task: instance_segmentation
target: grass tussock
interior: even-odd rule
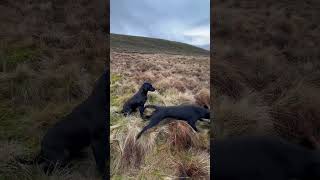
[[[214,51],[215,60],[212,64],[212,84],[213,88],[215,113],[216,117],[214,126],[216,137],[255,134],[256,128],[261,132],[266,131],[286,138],[295,142],[305,135],[312,135],[319,139],[319,106],[320,99],[319,90],[319,53],[318,49],[320,29],[318,24],[319,18],[319,11],[315,7],[319,5],[318,1],[294,2],[289,4],[279,1],[253,2],[246,0],[241,2],[221,1],[214,6],[215,10],[211,9],[212,17],[220,17],[210,25],[213,30],[214,40],[216,49]]]
[[[169,144],[172,148],[172,149],[176,149],[178,151],[188,149],[192,147],[197,147],[200,142],[198,141],[200,140],[197,134],[187,123],[183,122],[173,122],[168,125],[168,137],[166,137]]]
[[[113,170],[120,170],[119,174],[131,170],[138,169],[143,163],[144,158],[146,155],[152,148],[155,144],[155,139],[157,132],[149,134],[149,136],[140,138],[139,141],[136,141],[136,136],[141,129],[141,120],[137,118],[132,118],[129,117],[121,120],[125,120],[127,122],[119,122],[118,124],[111,126],[111,134],[110,138],[114,152],[118,156],[114,156],[115,158],[110,166],[114,168]],[[112,171],[112,173],[117,173],[114,171]]]
[[[200,105],[201,106],[207,106],[209,109],[211,104],[210,97],[210,91],[207,89],[201,89],[195,96],[195,100],[196,104]]]
[[[79,161],[71,168],[60,168],[56,167],[53,171],[51,176],[48,176],[42,171],[40,166],[33,166],[21,164],[20,162],[16,161],[15,157],[18,156],[22,157],[26,155],[26,154],[31,152],[19,142],[15,141],[2,141],[1,143],[2,145],[0,149],[2,162],[0,163],[1,171],[0,169],[1,178],[7,180],[32,179],[55,180],[59,180],[66,179],[70,180],[83,179],[90,179],[95,180],[100,178],[96,172],[95,174],[94,168],[87,168],[88,165],[93,166],[93,164],[87,161]],[[76,171],[76,169],[82,170],[83,174]]]
[[[263,133],[270,133],[273,128],[272,118],[270,115],[270,108],[257,100],[259,98],[258,95],[250,95],[244,98],[243,98],[238,101],[233,100],[225,96],[220,98],[216,100],[217,102],[217,107],[215,108],[216,126],[218,126],[219,132],[219,137],[238,136],[244,134],[251,134],[251,135]]]
[[[208,67],[209,63],[208,58],[200,56],[190,56],[159,54],[146,54],[111,51],[111,134],[110,139],[111,145],[110,149],[111,159],[111,173],[112,179],[126,178],[151,179],[169,179],[181,177],[200,178],[200,176],[208,177],[209,157],[191,153],[191,149],[206,153],[209,149],[209,129],[205,122],[201,122],[197,123],[201,133],[196,133],[186,122],[174,120],[162,122],[155,127],[142,134],[139,140],[135,140],[136,136],[148,122],[141,119],[138,112],[126,117],[116,112],[121,110],[122,106],[126,100],[132,96],[145,81],[151,82],[157,90],[156,92],[149,92],[147,104],[164,105],[195,104],[209,104],[209,71]],[[201,162],[195,161],[182,166],[192,166],[186,175],[179,174],[181,167],[174,163],[184,157],[179,155],[179,152],[185,152],[185,156],[191,156],[194,158],[207,158],[206,166]],[[151,114],[153,109],[146,109],[145,114]],[[192,87],[188,82],[194,82]],[[193,70],[195,66],[197,70]]]
[[[210,179],[209,174],[210,176],[210,165],[209,167],[210,158],[208,153],[190,152],[188,152],[192,154],[191,156],[188,154],[182,153],[177,156],[181,157],[174,162],[176,169],[176,176],[183,179],[189,179],[187,178],[194,179]]]

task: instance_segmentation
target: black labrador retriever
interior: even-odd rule
[[[56,123],[53,127],[49,128],[42,140],[41,147],[41,151],[35,159],[34,162],[42,165],[43,169],[47,174],[51,174],[52,170],[56,166],[62,167],[66,165],[72,157],[80,152],[84,148],[90,145],[92,149],[99,172],[103,174],[104,178],[106,175],[107,145],[108,133],[106,124],[107,114],[108,113],[107,108],[107,89],[109,78],[108,72],[104,72],[102,76],[99,79],[90,96],[82,103],[74,108],[72,112]]]
[[[140,88],[138,92],[125,103],[121,112],[122,113],[127,116],[128,115],[129,115],[133,112],[135,112],[138,107],[140,114],[140,115],[143,119],[144,105],[147,100],[147,97],[148,91],[152,91],[152,92],[156,90],[150,83],[146,82],[140,87]]]
[[[305,180],[313,180],[320,179],[320,150],[314,150],[288,142],[278,137],[254,136],[256,137],[237,137],[221,140],[217,140],[212,143],[212,150],[214,155],[213,162],[214,166],[212,174],[213,174],[215,180],[290,180],[294,179]]]
[[[154,127],[155,126],[161,121],[166,118],[172,118],[187,121],[188,124],[196,131],[198,131],[195,124],[196,124],[197,120],[208,119],[210,119],[210,113],[209,109],[201,107],[202,106],[193,105],[189,105],[169,106],[162,106],[148,105],[144,107],[147,108],[151,108],[155,109],[155,110],[150,117],[150,121],[148,125],[143,128],[139,134],[138,134],[136,139],[139,139],[142,134],[143,133],[150,128]]]

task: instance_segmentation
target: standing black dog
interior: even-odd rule
[[[214,180],[290,180],[294,179],[301,180],[320,180],[320,150],[312,150],[286,141],[277,137],[269,137],[259,136],[257,137],[236,137],[223,140],[215,140],[212,145],[213,155],[214,153],[213,160],[214,167],[212,172]]]
[[[90,145],[93,152],[98,169],[106,178],[107,143],[108,135],[106,118],[107,120],[107,88],[109,79],[107,71],[99,79],[91,95],[82,103],[73,109],[73,111],[49,129],[42,140],[40,153],[36,158],[34,162],[41,165],[46,173],[50,174],[56,165],[62,167],[66,165],[72,157],[84,148]]]
[[[148,91],[152,91],[152,92],[156,90],[150,83],[146,82],[140,87],[140,88],[138,92],[125,103],[121,112],[122,113],[126,115],[126,116],[136,111],[137,107],[139,109],[140,115],[143,119],[144,105],[147,100],[147,95]]]
[[[210,111],[207,109],[199,106],[193,105],[168,106],[162,106],[148,105],[144,107],[147,108],[154,108],[155,110],[150,117],[150,121],[149,124],[142,129],[137,136],[138,140],[142,134],[143,133],[150,128],[154,127],[155,126],[161,121],[166,118],[172,118],[181,120],[185,120],[195,131],[198,131],[195,124],[196,124],[197,120],[201,120],[202,122],[202,118],[206,119],[210,119]]]

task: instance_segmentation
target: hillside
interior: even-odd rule
[[[160,39],[145,37],[134,36],[114,34],[110,34],[110,44],[111,50],[117,51],[120,52],[128,52],[151,53],[162,53],[166,54],[187,55],[202,55],[209,56],[209,51],[208,51],[204,49],[187,44],[179,42],[171,41]]]

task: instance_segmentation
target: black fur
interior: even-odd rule
[[[82,103],[74,108],[72,112],[56,123],[53,127],[49,128],[42,140],[40,153],[34,160],[35,163],[42,164],[45,172],[50,174],[56,164],[61,167],[66,165],[72,157],[80,152],[84,148],[91,145],[98,169],[105,177],[106,175],[107,145],[108,133],[106,125],[107,109],[107,89],[109,77],[107,72],[105,72],[99,79],[91,95]]]
[[[277,137],[264,137],[238,137],[214,141],[212,145],[213,155],[214,153],[213,161],[214,167],[212,172],[214,180],[290,180],[294,179],[301,180],[315,180],[320,179],[320,154],[319,150],[312,150],[286,141]]]
[[[190,105],[170,106],[166,106],[168,107],[162,106],[148,105],[144,107],[147,108],[154,108],[155,110],[150,117],[150,121],[148,125],[144,127],[141,131],[137,136],[137,140],[146,130],[155,126],[161,121],[166,118],[172,118],[187,121],[187,122],[195,131],[199,131],[198,130],[195,125],[197,120],[201,120],[202,118],[209,119],[210,119],[210,112],[208,109],[198,106],[194,105]]]
[[[147,100],[147,95],[148,91],[155,91],[155,88],[149,83],[145,82],[140,88],[138,92],[125,103],[121,112],[122,113],[126,115],[130,115],[132,112],[136,111],[137,107],[139,109],[140,115],[143,119],[144,105]]]

